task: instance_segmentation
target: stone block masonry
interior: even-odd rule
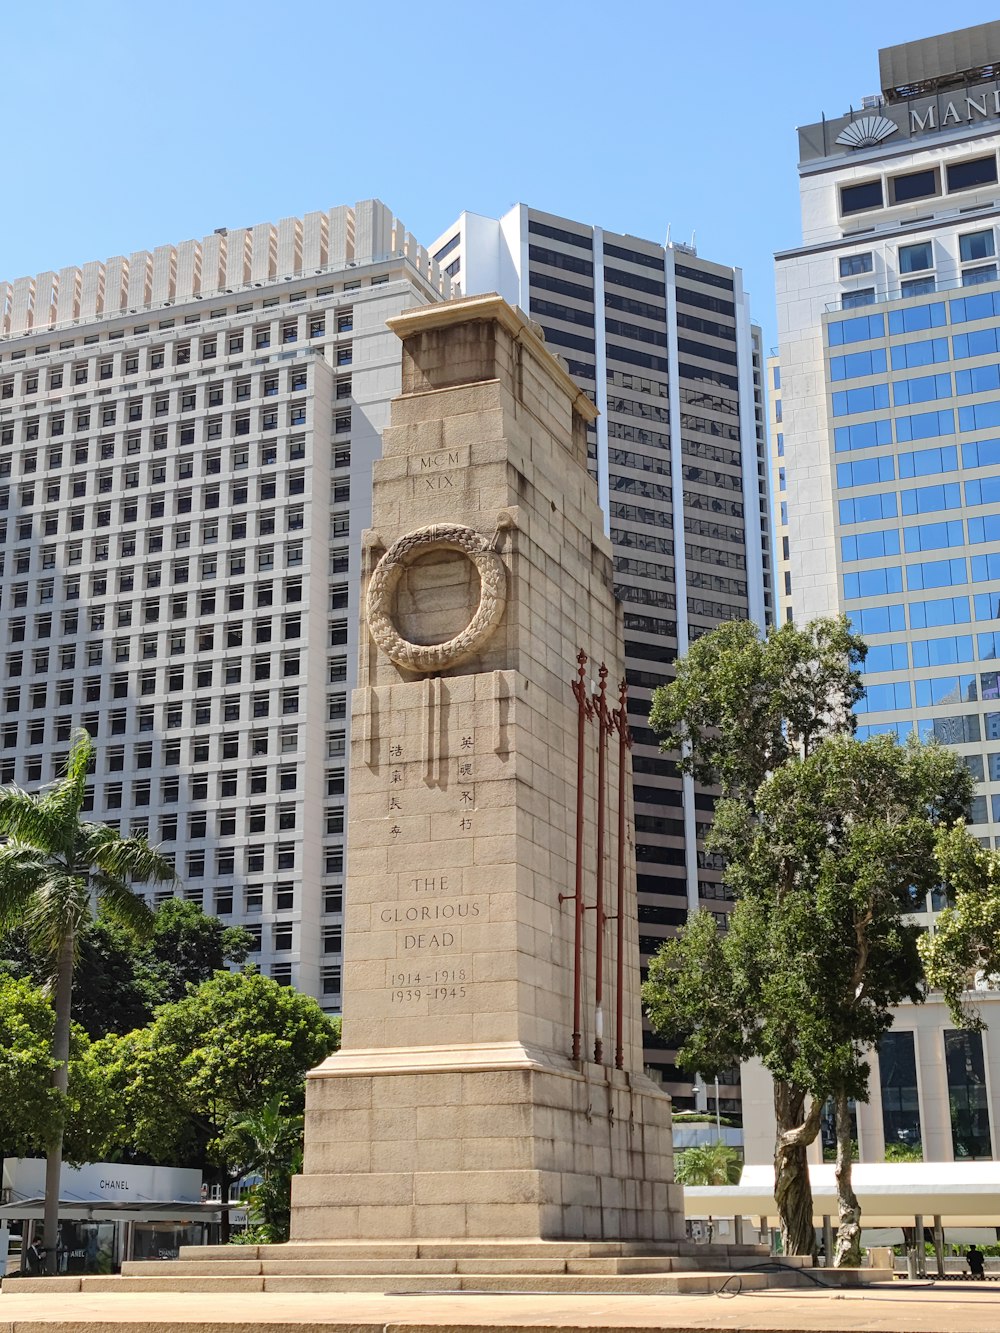
[[[365,540],[359,674],[352,705],[344,1049],[308,1077],[304,1172],[293,1191],[293,1239],[674,1239],[681,1234],[680,1190],[673,1184],[669,1100],[642,1075],[633,876],[626,895],[624,1069],[571,1058],[574,905],[559,898],[573,893],[577,788],[577,706],[570,687],[580,646],[617,681],[623,672],[620,613],[612,591],[611,554],[586,461],[586,425],[595,411],[523,316],[495,296],[447,303],[389,321],[403,343],[402,385],[374,472],[372,528]],[[596,918],[588,912],[585,933],[584,1051],[592,1051]],[[586,864],[595,865],[595,735],[588,740]],[[614,931],[607,926],[605,992],[613,993]]]

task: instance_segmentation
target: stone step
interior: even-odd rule
[[[168,1261],[132,1261],[122,1264],[122,1275],[135,1277],[242,1276],[296,1276],[382,1275],[387,1280],[409,1274],[548,1274],[552,1275],[651,1274],[685,1271],[705,1271],[705,1260],[691,1256],[647,1256],[636,1257],[525,1259],[521,1258],[371,1259],[236,1259],[226,1262],[202,1262],[184,1259]],[[742,1256],[719,1259],[713,1266],[725,1272],[752,1266],[764,1262],[760,1258]]]
[[[380,1274],[388,1280],[409,1273],[430,1273],[440,1275],[451,1273],[578,1273],[583,1274],[704,1272],[706,1262],[685,1254],[661,1254],[642,1258],[394,1258],[385,1261],[374,1258],[297,1258],[278,1260],[243,1258],[223,1264],[217,1261],[204,1264],[195,1260],[134,1260],[121,1265],[121,1277],[250,1277],[327,1276]],[[736,1257],[718,1261],[711,1266],[727,1273],[762,1261],[751,1258]]]
[[[717,1291],[726,1279],[725,1272],[692,1272],[651,1275],[441,1274],[309,1276],[210,1276],[172,1277],[100,1276],[56,1279],[34,1278],[19,1280],[17,1291],[22,1294],[58,1291],[77,1291],[82,1294],[113,1293],[123,1294],[191,1292],[207,1294],[265,1292],[335,1293],[366,1292],[392,1293],[431,1291],[466,1291],[547,1294],[589,1293],[604,1294],[653,1294],[706,1293]],[[757,1290],[799,1283],[793,1272],[741,1273],[742,1290]]]
[[[180,1260],[203,1263],[248,1259],[276,1260],[403,1259],[497,1258],[514,1257],[520,1259],[686,1256],[700,1259],[707,1269],[717,1260],[733,1257],[766,1258],[769,1252],[766,1246],[751,1244],[734,1245],[681,1242],[645,1243],[633,1241],[440,1241],[428,1242],[291,1242],[279,1245],[241,1246],[181,1246]],[[803,1257],[801,1263],[811,1263]]]

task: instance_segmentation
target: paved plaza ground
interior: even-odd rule
[[[580,1329],[606,1331],[656,1329],[669,1333],[739,1330],[760,1333],[1000,1333],[1000,1285],[950,1282],[925,1286],[894,1284],[840,1293],[818,1290],[772,1291],[725,1296],[592,1296],[352,1293],[348,1294],[208,1294],[204,1293],[19,1295],[9,1290],[0,1295],[0,1333],[68,1333],[72,1330],[147,1333],[201,1329],[215,1333],[300,1333],[304,1327],[344,1333],[423,1333],[520,1329],[551,1333]]]

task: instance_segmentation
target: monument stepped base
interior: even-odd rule
[[[685,1241],[650,1245],[627,1242],[440,1242],[366,1244],[343,1242],[251,1246],[183,1247],[177,1261],[126,1263],[120,1276],[22,1279],[16,1291],[143,1292],[332,1292],[413,1292],[450,1291],[548,1294],[695,1294],[716,1291],[728,1276],[738,1274],[743,1290],[804,1285],[801,1269],[810,1268],[809,1276],[834,1285],[859,1285],[886,1279],[884,1270],[814,1270],[806,1257],[772,1259],[763,1245],[696,1245]]]

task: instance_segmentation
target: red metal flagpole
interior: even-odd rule
[[[575,1062],[581,1059],[581,1006],[583,919],[584,791],[585,765],[585,736],[586,722],[593,714],[586,681],[587,654],[581,649],[577,655],[578,667],[577,676],[571,686],[578,703],[577,776],[575,894],[559,894],[559,902],[570,901],[575,902],[574,921],[574,960],[572,1058]]]
[[[624,1068],[623,1034],[624,962],[624,923],[626,802],[626,751],[631,748],[632,739],[627,716],[627,682],[624,677],[620,682],[619,697],[619,706],[613,714],[614,723],[619,735],[618,837],[617,888],[616,1021],[615,1065],[619,1070]]]
[[[608,734],[613,724],[606,702],[606,693],[608,670],[603,662],[599,669],[599,687],[594,707],[599,729],[597,816],[596,918],[595,997],[595,1029],[594,1062],[603,1064],[603,987],[604,939],[606,924],[604,901],[604,875],[606,806],[605,795],[607,748]]]

